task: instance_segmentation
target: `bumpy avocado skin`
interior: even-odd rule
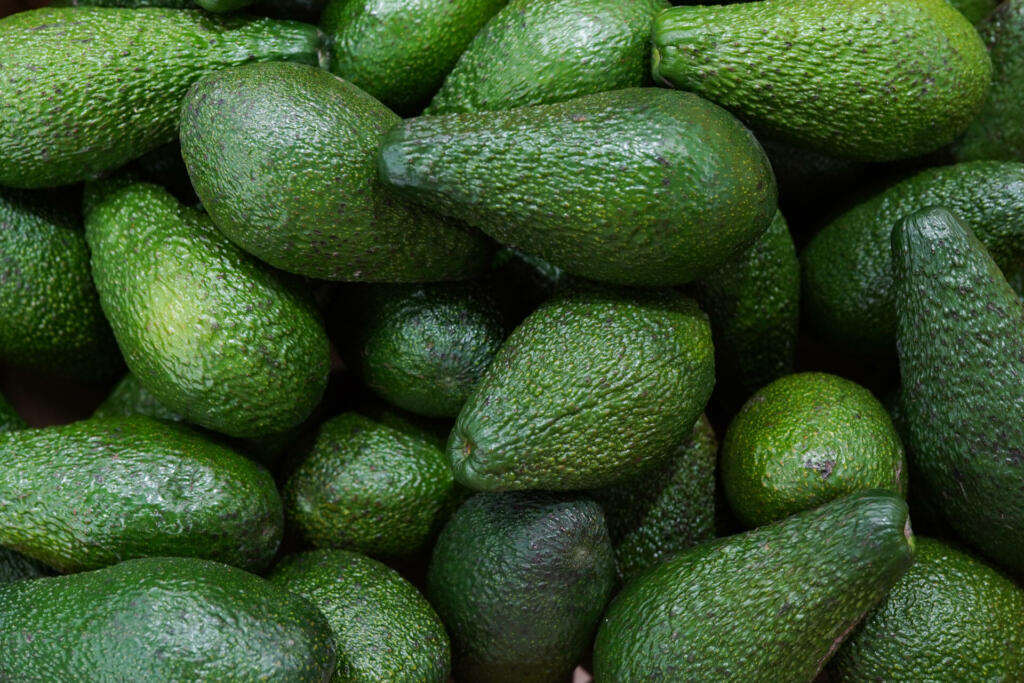
[[[974,557],[938,541],[918,536],[914,564],[837,653],[829,665],[830,676],[839,683],[882,680],[954,682],[970,680],[1011,681],[1024,679],[1024,591],[1006,576]]]
[[[319,317],[301,284],[282,276],[228,242],[202,212],[181,205],[167,191],[155,185],[140,183],[110,193],[86,218],[86,236],[92,252],[92,271],[104,310],[130,370],[162,405],[196,424],[230,436],[251,437],[282,432],[301,423],[317,405],[326,386],[330,362],[329,344]]]
[[[79,217],[58,207],[45,204],[44,199],[29,193],[0,188],[0,345],[0,358],[8,362],[48,374],[84,381],[101,381],[113,378],[124,366],[114,337],[101,309],[90,271],[90,255]]]
[[[801,253],[802,302],[813,331],[831,345],[841,349],[868,354],[893,355],[896,329],[895,296],[889,242],[894,223],[915,211],[932,206],[943,206],[952,211],[971,228],[1006,274],[1011,275],[1024,267],[1024,164],[1009,162],[982,162],[961,163],[928,169],[895,184],[848,210],[819,232]]]
[[[699,545],[654,568],[631,583],[615,598],[603,617],[594,648],[595,680],[622,682],[645,680],[740,680],[755,683],[803,682],[813,680],[845,637],[911,565],[914,556],[905,501],[889,491],[867,491],[852,495],[752,531]]]
[[[191,84],[205,74],[230,66],[258,60],[293,60],[317,65],[318,34],[316,28],[302,23],[239,16],[218,17],[199,11],[162,8],[78,7],[55,7],[19,12],[0,20],[0,98],[4,103],[4,116],[0,118],[0,184],[15,187],[47,187],[85,180],[119,166],[175,137],[181,100]]]
[[[915,463],[926,483],[929,496],[959,536],[1011,571],[1024,573],[1024,497],[1018,495],[1024,483],[1024,387],[1019,379],[1024,369],[1024,308],[993,259],[968,227],[945,209],[925,209],[901,220],[893,230],[892,240],[897,316],[897,340],[903,401]]]
[[[430,100],[479,30],[508,0],[396,0],[332,0],[325,9],[319,24],[326,35],[330,56],[329,68],[331,72],[361,88],[390,108],[403,115],[415,114]]]
[[[707,402],[714,384],[714,362],[709,323],[694,301],[669,290],[617,290],[602,288],[575,288],[558,295],[539,307],[507,338],[460,412],[446,448],[457,481],[477,490],[565,490],[597,488],[628,477],[665,460],[688,435]]]
[[[489,242],[476,231],[401,201],[377,179],[376,153],[384,132],[400,123],[399,117],[360,89],[320,69],[301,64],[267,63],[247,65],[213,74],[193,86],[182,106],[181,128],[182,154],[197,194],[216,225],[234,243],[277,268],[315,278],[346,281],[405,282],[465,279],[486,266],[490,253]]]
[[[545,492],[478,493],[457,510],[437,541],[428,571],[427,594],[452,637],[453,673],[457,681],[468,683],[557,683],[567,680],[590,644],[595,626],[611,594],[615,578],[614,556],[601,507],[593,500]]]
[[[586,96],[564,102],[500,111],[424,117],[403,121],[384,136],[379,157],[380,177],[405,198],[473,225],[502,243],[542,258],[574,275],[618,284],[655,286],[683,284],[717,268],[744,250],[766,230],[776,210],[776,186],[767,157],[751,133],[723,110],[694,95],[657,88],[634,88]]]
[[[0,585],[0,651],[0,679],[16,681],[55,680],[72,681],[130,680],[151,683],[192,680],[235,682],[271,680],[287,683],[327,683],[334,667],[335,653],[327,621],[311,602],[246,571],[207,560],[177,557],[132,559],[108,568],[83,573]]]
[[[961,134],[980,110],[989,87],[992,66],[979,35],[970,22],[944,0],[826,0],[812,3],[801,0],[773,0],[716,6],[674,7],[660,14],[654,21],[652,70],[655,80],[699,94],[727,108],[758,131],[833,155],[873,161],[886,161],[922,155],[944,146]]]
[[[648,76],[650,59],[649,41],[652,18],[669,5],[667,0],[551,0],[544,2],[511,0],[476,35],[456,63],[425,112],[432,115],[459,112],[509,109],[520,106],[558,102],[589,94],[645,85]]]
[[[331,683],[375,683],[379,681],[399,682],[444,683],[450,674],[451,654],[449,638],[439,617],[424,597],[397,572],[381,563],[357,553],[341,550],[316,550],[283,557],[268,576],[268,580],[307,599],[319,608],[328,621],[337,651],[337,661]]]

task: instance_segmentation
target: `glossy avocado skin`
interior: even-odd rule
[[[936,540],[917,536],[914,564],[837,653],[828,667],[831,679],[842,683],[875,680],[907,680],[952,682],[970,680],[1011,681],[1024,679],[1024,591],[1007,577],[976,558]]]
[[[915,211],[932,206],[945,206],[967,224],[1008,275],[1020,271],[1024,262],[1024,164],[1009,162],[968,162],[928,169],[893,185],[849,209],[818,233],[801,253],[803,305],[814,331],[832,346],[861,353],[892,356],[896,331],[895,296],[889,242],[894,223]]]
[[[1024,307],[991,257],[969,228],[944,209],[927,209],[911,215],[897,224],[892,233],[892,251],[896,286],[897,338],[903,404],[916,466],[925,480],[930,500],[939,507],[955,532],[991,559],[1016,573],[1024,572],[1024,499],[1018,494],[1024,483],[1024,393],[1020,378],[1024,356]]]
[[[828,0],[810,3],[803,0],[772,0],[716,6],[674,7],[658,15],[654,22],[652,70],[655,80],[696,93],[727,108],[758,131],[833,155],[873,161],[884,161],[914,157],[938,149],[961,134],[982,106],[991,79],[991,65],[983,43],[971,23],[943,0]]]
[[[327,621],[310,602],[243,570],[207,560],[176,557],[133,559],[102,570],[0,585],[0,647],[5,655],[0,661],[0,678],[7,680],[53,680],[76,681],[125,680],[156,682],[176,680],[246,681],[263,680],[302,683],[327,683],[334,665],[335,653]]]
[[[283,557],[267,577],[269,581],[305,598],[318,607],[327,619],[337,650],[337,661],[331,683],[374,683],[378,681],[445,683],[450,673],[451,657],[449,638],[438,615],[424,597],[396,571],[381,563],[357,553],[341,550],[315,550]]]
[[[694,301],[669,290],[625,290],[589,287],[563,291],[538,308],[509,336],[460,411],[446,451],[457,481],[476,490],[570,490],[603,487],[665,460],[688,435],[707,402],[714,384],[714,361],[709,324]]]
[[[8,501],[0,510],[0,545],[10,547],[64,572],[94,569],[135,557],[169,555],[202,557],[254,570],[267,567],[280,541],[283,524],[282,505],[272,478],[263,468],[232,451],[207,440],[184,427],[166,424],[144,417],[91,419],[61,426],[22,430],[0,435],[0,500]]]
[[[329,344],[318,315],[301,284],[279,274],[226,241],[203,212],[180,205],[165,189],[141,182],[118,190],[105,198],[86,218],[86,237],[92,251],[92,271],[102,305],[130,370],[150,393],[168,409],[201,426],[232,436],[249,437],[277,433],[300,424],[318,403],[326,385],[330,359]]]
[[[362,89],[400,114],[407,115],[418,113],[438,89],[481,27],[506,4],[507,0],[412,0],[332,0],[325,9],[320,22],[330,53],[329,71]]]
[[[8,189],[0,189],[0,305],[0,357],[8,362],[48,374],[84,381],[101,381],[115,377],[123,367],[120,351],[101,309],[89,268],[90,256],[79,217],[56,206],[46,205],[44,197]]]
[[[558,102],[590,94],[645,85],[649,70],[649,41],[651,21],[656,14],[669,6],[667,0],[551,0],[543,2],[511,0],[476,35],[457,61],[425,112],[432,115],[460,112],[509,109],[520,106]]]
[[[569,101],[511,110],[408,119],[384,135],[379,156],[380,177],[402,196],[444,214],[464,220],[500,242],[539,257],[575,275],[618,284],[656,286],[682,284],[715,269],[746,248],[767,229],[776,209],[775,179],[762,149],[750,133],[726,112],[694,95],[657,88],[634,88],[585,96]]]
[[[558,683],[567,679],[590,644],[594,629],[609,597],[615,580],[614,556],[601,508],[594,500],[546,492],[532,492],[480,493],[469,499],[452,517],[437,541],[427,574],[427,594],[452,637],[454,678],[463,683]]]
[[[601,622],[594,649],[594,674],[598,681],[619,682],[646,680],[737,680],[769,683],[810,681],[819,673],[840,642],[912,564],[914,555],[905,501],[890,492],[867,490],[746,533],[705,543],[675,556],[626,586],[611,603]]]
[[[302,23],[239,16],[220,18],[201,11],[163,8],[66,7],[37,9],[14,14],[0,20],[0,97],[5,103],[5,114],[0,121],[0,185],[31,188],[61,185],[86,180],[174,139],[181,100],[190,85],[203,75],[228,66],[256,60],[293,60],[317,64],[318,37],[316,28]]]
[[[279,62],[247,65],[213,74],[192,87],[182,106],[181,127],[182,155],[196,191],[217,227],[237,245],[279,269],[321,279],[353,281],[398,282],[464,279],[485,267],[491,250],[483,236],[466,226],[404,203],[377,180],[376,153],[382,136],[401,119],[362,90],[322,70],[306,65]]]

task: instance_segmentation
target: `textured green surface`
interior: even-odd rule
[[[652,71],[656,80],[699,94],[725,107],[759,131],[834,155],[877,161],[914,157],[938,149],[963,132],[982,105],[991,79],[991,64],[975,27],[943,0],[819,0],[771,0],[716,6],[675,7],[660,14],[654,22]]]
[[[62,426],[14,431],[0,436],[0,543],[63,571],[94,569],[133,557],[171,555],[202,557],[252,569],[260,569],[268,565],[282,537],[282,505],[271,476],[255,463],[182,427],[169,425],[143,417],[93,419]]]
[[[38,9],[14,14],[0,20],[0,98],[4,103],[4,114],[0,119],[0,184],[18,187],[41,187],[74,183],[119,166],[175,137],[180,103],[189,86],[204,74],[229,66],[256,60],[293,60],[317,64],[318,30],[306,24],[245,17],[218,18],[201,11],[154,8],[67,7]]]
[[[990,159],[1024,161],[1024,121],[1020,118],[1024,100],[1021,84],[1024,79],[1024,0],[1006,0],[978,28],[989,52],[993,68],[992,86],[982,109],[961,138],[953,146],[954,155],[961,160]]]
[[[326,385],[329,366],[329,344],[317,314],[299,283],[288,280],[229,243],[203,213],[179,204],[169,193],[155,185],[139,183],[113,192],[87,216],[86,236],[93,253],[92,270],[103,308],[133,375],[167,408],[197,424],[231,436],[258,436],[284,431],[305,419],[317,404]]]
[[[693,301],[671,291],[591,289],[571,291],[557,295],[537,309],[509,336],[460,411],[446,450],[457,481],[479,490],[547,489],[552,490],[595,488],[620,480],[668,458],[673,449],[685,440],[708,400],[714,384],[714,359],[708,320]]]
[[[902,443],[885,408],[866,388],[840,377],[823,373],[802,373],[784,376],[756,392],[731,421],[722,445],[721,474],[724,491],[734,514],[748,527],[759,526],[820,505],[834,499],[862,489],[888,489],[905,496],[907,488],[906,462]]]
[[[999,0],[947,0],[950,4],[963,14],[970,22],[977,24],[987,17],[996,7],[999,3]]]
[[[697,299],[711,320],[716,356],[716,376],[718,388],[743,399],[772,380],[792,372],[796,353],[800,298],[800,266],[787,224],[781,213],[777,213],[766,232],[741,256],[701,279],[697,284]]]
[[[1024,307],[988,253],[971,231],[946,210],[934,209],[915,213],[898,223],[891,234],[898,322],[897,337],[903,402],[916,466],[925,480],[931,498],[957,533],[994,560],[1016,572],[1024,572],[1024,496],[1019,495],[1024,483],[1024,387],[1020,379],[1024,366]]]
[[[325,422],[320,428],[314,445],[285,485],[283,494],[288,521],[314,546],[348,549],[383,557],[408,556],[426,548],[462,495],[456,487],[442,449],[428,434],[414,432],[411,425],[402,431],[355,413],[344,413]]]
[[[118,382],[108,395],[92,414],[93,418],[106,417],[124,417],[138,415],[174,422],[184,422],[185,418],[180,414],[168,409],[153,396],[138,380],[135,376],[129,373]]]
[[[477,33],[491,17],[506,4],[506,0],[334,0],[327,5],[320,22],[330,51],[329,71],[361,88],[401,114],[414,114],[429,101]]]
[[[206,560],[167,557],[130,560],[105,569],[73,575],[0,585],[0,679],[15,681],[133,681],[159,683],[170,681],[267,681],[323,683],[329,680],[336,656],[326,619],[306,600],[245,571]]]
[[[597,681],[623,683],[644,680],[726,680],[773,683],[812,681],[849,632],[913,563],[913,547],[905,502],[890,492],[870,491],[849,496],[756,530],[697,546],[652,570],[627,586],[609,606],[597,635],[594,654],[594,668]]]
[[[79,218],[57,207],[45,205],[43,198],[27,193],[0,189],[0,358],[10,363],[50,374],[78,380],[101,381],[115,377],[124,366],[115,339],[101,309],[89,268],[90,256]]]
[[[465,50],[426,110],[428,114],[510,109],[515,107],[564,101],[589,94],[640,86],[646,82],[649,69],[649,41],[652,18],[668,6],[668,0],[512,0],[479,31]]]
[[[545,259],[571,273],[597,280],[636,285],[679,285],[712,270],[744,250],[768,227],[776,208],[776,190],[771,168],[754,136],[726,112],[694,95],[655,88],[633,88],[583,97],[559,103],[501,111],[408,119],[384,136],[379,159],[380,176],[405,197],[476,226],[500,242]]]
[[[890,242],[893,224],[915,211],[932,206],[943,206],[954,212],[980,238],[1005,273],[1013,273],[1024,267],[1024,164],[1008,162],[972,162],[928,169],[895,184],[848,210],[815,236],[801,254],[803,306],[815,332],[834,346],[855,351],[889,355],[893,354],[896,328],[895,299]]]
[[[619,576],[624,581],[629,581],[641,572],[663,561],[675,553],[715,536],[715,475],[718,445],[713,429],[706,417],[702,415],[685,441],[675,448],[666,463],[626,481],[589,492],[603,507],[614,549]]]
[[[915,563],[838,652],[828,668],[836,683],[889,680],[946,682],[975,681],[1024,681],[1024,590],[1000,573],[973,557],[935,540],[917,537]]]
[[[360,289],[346,305],[349,311],[340,342],[349,348],[349,363],[372,390],[389,402],[413,413],[437,417],[455,417],[478,380],[493,358],[508,332],[502,314],[484,288],[475,283],[422,285],[378,285]]]
[[[331,683],[365,683],[390,682],[444,683],[448,678],[451,656],[449,638],[439,617],[424,597],[394,570],[376,561],[356,553],[340,550],[318,550],[284,557],[268,576],[270,581],[306,598],[320,609],[329,623],[337,651],[337,662]]]
[[[181,125],[182,154],[197,194],[216,225],[229,239],[272,265],[294,273],[330,280],[423,281],[466,278],[487,265],[489,250],[485,239],[473,230],[397,200],[377,179],[376,154],[383,133],[400,122],[399,117],[361,90],[322,70],[301,64],[269,63],[248,65],[209,76],[191,89],[183,105]]]
[[[446,526],[436,544],[427,577],[427,594],[452,637],[454,677],[461,683],[563,683],[590,645],[594,629],[612,591],[615,573],[613,552],[602,512],[597,502],[545,492],[478,493],[459,508]]]

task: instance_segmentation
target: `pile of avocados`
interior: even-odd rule
[[[772,0],[687,2],[660,0],[62,0],[0,18],[0,389],[0,641],[0,681],[527,683],[952,681],[1024,681],[1024,0]],[[51,403],[55,389],[89,404],[80,415]]]

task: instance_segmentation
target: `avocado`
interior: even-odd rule
[[[507,0],[418,0],[414,2],[394,2],[390,0],[331,0],[325,9],[320,22],[330,54],[329,71],[364,90],[401,115],[417,114],[434,94],[477,33],[492,16],[506,4]]]
[[[154,397],[139,381],[135,376],[129,373],[120,380],[92,414],[92,418],[115,417],[125,417],[139,415],[170,422],[186,422],[184,416],[167,408]]]
[[[664,464],[624,481],[588,492],[602,505],[614,550],[618,575],[623,582],[627,582],[644,571],[673,555],[715,535],[715,478],[718,444],[714,431],[706,416],[702,415],[687,438],[673,450],[672,454]]]
[[[615,577],[614,557],[601,507],[594,501],[563,494],[535,492],[477,493],[459,508],[446,525],[434,549],[427,576],[427,594],[452,638],[453,675],[461,683],[563,683],[589,647],[596,624],[611,594]]]
[[[415,433],[411,423],[400,430],[355,413],[344,413],[323,422],[311,447],[283,488],[286,516],[290,524],[313,546],[347,549],[385,558],[408,557],[427,548],[463,495],[457,488],[441,447],[428,433]]]
[[[194,0],[196,5],[209,12],[218,13],[222,13],[233,12],[253,4],[256,0]]]
[[[281,502],[271,476],[261,467],[229,449],[208,441],[185,427],[167,424],[145,417],[91,419],[60,426],[15,431],[0,435],[0,543],[64,572],[94,569],[134,557],[170,555],[202,557],[254,570],[268,566],[281,539],[283,522]]]
[[[47,5],[53,7],[84,7],[88,6],[132,8],[153,7],[159,7],[179,9],[195,9],[197,5],[193,0],[54,0]]]
[[[54,571],[42,563],[27,556],[5,547],[0,547],[0,585],[7,583],[44,577],[52,575]]]
[[[739,254],[767,229],[776,209],[775,183],[766,157],[753,136],[726,112],[694,95],[655,88],[635,88],[581,97],[570,101],[511,110],[416,118],[403,121],[384,136],[379,156],[380,177],[404,197],[444,214],[465,220],[500,242],[539,257],[577,276],[619,284],[656,286],[682,284],[711,271]]]
[[[949,682],[970,681],[1024,681],[1024,590],[1004,575],[976,558],[938,541],[918,536],[914,564],[836,653],[829,666],[830,679],[838,683],[892,680]]]
[[[203,212],[180,205],[167,191],[153,184],[137,183],[110,194],[86,216],[86,237],[92,252],[92,271],[102,307],[130,369],[142,385],[166,408],[199,425],[230,436],[250,437],[282,432],[301,423],[317,405],[326,386],[330,362],[329,344],[318,315],[301,283],[282,276],[228,242]]]
[[[609,683],[654,680],[804,682],[813,680],[846,636],[913,563],[913,544],[905,502],[892,492],[868,490],[848,496],[752,531],[699,545],[654,568],[626,586],[607,609],[598,632],[594,649],[595,680]]]
[[[1005,273],[1012,274],[1024,267],[1024,164],[1009,162],[969,162],[927,169],[893,185],[852,207],[819,232],[801,253],[803,305],[814,332],[834,347],[863,354],[894,355],[896,326],[895,299],[889,241],[894,223],[915,211],[934,205],[947,207],[966,223],[987,248]]]
[[[446,451],[457,481],[476,490],[562,490],[598,488],[629,477],[668,459],[674,448],[684,441],[706,404],[714,384],[714,361],[709,324],[695,302],[670,290],[618,290],[600,287],[579,287],[563,291],[539,307],[508,337],[463,406],[450,437]]]
[[[945,209],[925,209],[901,220],[891,232],[897,316],[897,343],[903,399],[915,460],[930,497],[959,536],[1013,572],[1024,572],[1024,498],[1018,494],[1024,485],[1024,390],[1020,381],[1024,352],[1024,307],[989,253],[969,228]]]
[[[448,680],[451,656],[449,638],[439,617],[424,597],[397,572],[381,563],[357,553],[341,550],[315,550],[284,557],[267,576],[269,581],[305,598],[318,607],[328,621],[337,651],[337,662],[331,683],[375,683],[379,681],[415,681],[425,683],[444,683]]]
[[[25,428],[27,425],[10,402],[0,393],[0,433]]]
[[[454,418],[507,335],[506,322],[497,304],[481,285],[472,282],[413,285],[371,285],[353,290],[342,300],[338,338],[341,346],[346,349],[346,362],[375,393],[399,408],[425,416]]]
[[[652,18],[670,4],[665,0],[512,0],[486,23],[459,58],[425,112],[430,115],[504,109],[563,101],[590,94],[646,85],[649,68],[649,37]]]
[[[702,95],[731,111],[759,132],[831,155],[871,161],[887,161],[924,155],[953,141],[980,111],[990,83],[992,66],[979,35],[970,22],[944,0],[818,0],[771,0],[716,6],[685,6],[669,8],[654,18],[652,72],[655,80]]]
[[[907,488],[906,460],[902,443],[884,406],[864,387],[838,376],[814,371],[783,376],[752,395],[731,422],[724,437],[721,459],[721,477],[726,498],[737,518],[749,528],[763,525],[862,489],[888,489],[905,497]]]
[[[265,580],[239,569],[208,560],[176,557],[158,557],[129,560],[101,570],[0,585],[0,679],[15,681],[134,681],[152,683],[201,680],[231,682],[270,680],[286,683],[327,683],[336,657],[327,621],[309,601]]]
[[[47,202],[44,196],[0,188],[0,356],[4,361],[48,374],[75,380],[95,382],[112,379],[123,369],[123,362],[113,334],[103,314],[90,272],[90,256],[79,216]]]
[[[947,0],[947,2],[959,11],[973,24],[977,24],[990,15],[999,3],[999,0]],[[996,67],[995,62],[993,62],[994,71]]]
[[[1019,115],[1024,102],[1020,87],[1024,74],[1024,0],[1006,0],[977,28],[989,52],[993,67],[992,85],[981,111],[968,127],[963,136],[952,145],[954,158],[963,161],[982,159],[1024,161],[1024,126]]]
[[[383,134],[401,121],[398,116],[358,88],[322,70],[306,65],[286,63],[265,63],[228,69],[203,79],[190,90],[182,106],[181,127],[182,154],[195,190],[214,223],[232,242],[279,269],[321,279],[384,282],[411,282],[468,278],[486,266],[490,253],[488,242],[478,232],[399,201],[376,177],[376,151]]]
[[[235,64],[259,60],[294,60],[317,65],[318,33],[315,27],[300,23],[238,16],[221,18],[196,10],[160,8],[67,7],[33,9],[0,19],[0,101],[4,101],[4,116],[0,118],[0,185],[30,188],[68,184],[86,180],[174,139],[181,100],[192,83],[205,74]]]

